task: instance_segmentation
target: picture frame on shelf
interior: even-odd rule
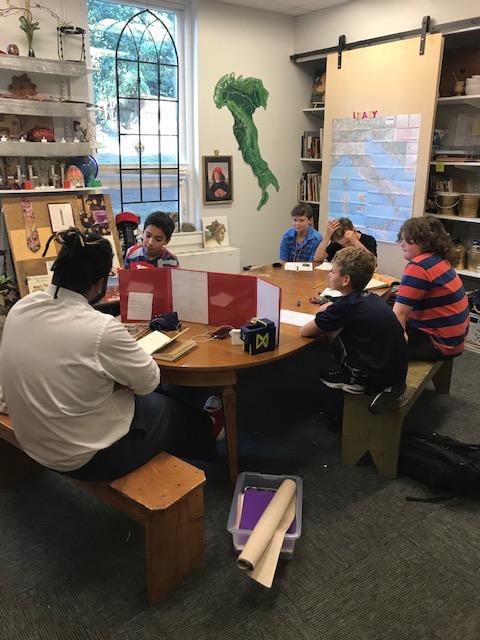
[[[69,228],[76,225],[75,224],[71,203],[66,203],[52,203],[48,204],[48,208],[52,230],[55,233]]]
[[[204,204],[216,204],[229,203],[233,202],[232,167],[232,156],[203,156],[203,200]]]
[[[203,217],[202,221],[204,241],[204,248],[217,248],[223,246],[230,246],[228,230],[228,220],[227,216],[211,216],[207,217]]]

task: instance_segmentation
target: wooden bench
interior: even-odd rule
[[[203,555],[203,488],[205,476],[203,471],[167,453],[160,453],[142,467],[112,482],[90,482],[76,480],[63,476],[130,517],[143,526],[145,530],[147,589],[149,604],[155,604],[192,569],[200,565]],[[0,487],[4,487],[16,480],[42,467],[23,452],[15,436],[9,416],[0,413]]]
[[[382,415],[374,415],[369,412],[368,407],[372,398],[367,395],[359,395],[345,394],[342,434],[342,461],[346,464],[354,465],[369,451],[380,477],[388,479],[396,478],[401,435],[404,419],[430,380],[432,380],[438,393],[449,394],[453,360],[433,362],[413,361],[409,363],[405,393],[398,399],[398,403],[387,413]]]

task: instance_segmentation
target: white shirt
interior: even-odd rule
[[[55,299],[56,286],[50,285],[47,291],[29,294],[14,305],[6,319],[0,355],[0,385],[3,389],[16,436],[22,447],[29,455],[43,465],[59,471],[70,471],[85,465],[96,452],[109,446],[128,432],[134,413],[134,394],[144,395],[151,392],[157,387],[160,377],[158,366],[132,338],[123,326],[113,317],[94,310],[83,295],[60,288]],[[114,389],[115,382],[132,390]]]

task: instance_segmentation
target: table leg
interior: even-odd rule
[[[229,464],[230,479],[233,485],[235,484],[238,473],[237,431],[236,418],[236,394],[234,386],[225,386],[223,390],[223,404],[225,420],[226,439]]]

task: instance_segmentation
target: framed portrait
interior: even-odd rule
[[[204,237],[204,248],[217,248],[220,246],[229,246],[228,224],[228,220],[226,216],[214,216],[210,217],[203,217],[202,221]]]
[[[232,178],[232,156],[203,156],[203,198],[204,204],[211,204],[230,203],[233,201]]]

